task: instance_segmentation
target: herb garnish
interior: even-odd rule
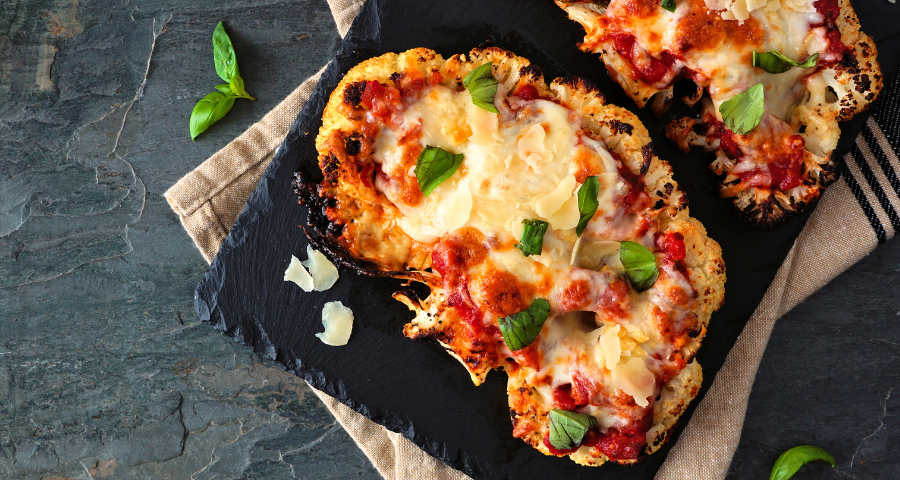
[[[663,8],[671,12],[675,12],[676,8],[676,1],[674,0],[662,0],[662,5],[661,3],[662,8]]]
[[[761,121],[764,111],[764,88],[762,84],[757,84],[746,91],[724,102],[720,105],[719,110],[727,127],[740,136],[750,133]]]
[[[576,227],[576,232],[577,236],[581,236],[587,224],[596,212],[599,206],[598,196],[599,188],[598,176],[589,176],[578,190],[577,194],[580,217],[579,221]]]
[[[462,163],[464,156],[463,154],[452,154],[438,147],[426,146],[420,154],[417,160],[415,172],[420,189],[427,198],[437,186],[452,176]]]
[[[497,318],[500,330],[508,347],[513,351],[519,350],[526,347],[532,343],[538,335],[544,323],[549,316],[550,306],[549,302],[545,299],[537,297],[527,309],[506,317]]]
[[[524,226],[521,241],[515,244],[515,247],[522,251],[525,256],[538,255],[542,252],[543,238],[545,233],[549,225],[547,222],[534,219],[526,219],[521,222]]]
[[[780,53],[773,51],[762,53],[754,51],[752,63],[753,67],[758,67],[771,74],[779,74],[787,71],[794,67],[806,68],[810,68],[816,65],[819,57],[818,53],[812,55],[802,62],[798,63],[786,57]]]
[[[498,81],[492,76],[492,62],[488,62],[471,71],[464,79],[463,83],[469,92],[474,105],[483,109],[495,113],[499,113],[493,101],[498,87]]]
[[[562,450],[570,450],[579,446],[588,430],[597,423],[596,417],[590,415],[558,409],[554,409],[549,412],[550,428],[550,442],[553,447]]]
[[[636,291],[641,292],[648,290],[654,284],[658,277],[659,273],[656,263],[656,256],[646,248],[639,244],[631,241],[624,241],[620,243],[619,258],[625,270],[625,274]]]
[[[221,84],[214,87],[219,91],[208,94],[195,105],[190,120],[190,132],[192,140],[214,123],[224,117],[232,107],[236,98],[255,99],[246,92],[243,80],[239,74],[235,53],[229,37],[224,29],[223,23],[219,22],[213,34],[214,60],[216,72],[228,84]]]
[[[770,480],[786,480],[790,478],[805,464],[809,462],[818,460],[829,462],[833,468],[836,464],[834,458],[829,453],[818,447],[807,445],[802,445],[790,449],[783,453],[777,460],[774,465],[770,476]]]

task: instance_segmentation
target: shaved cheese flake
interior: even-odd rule
[[[324,291],[329,289],[335,284],[339,277],[338,271],[334,264],[326,257],[321,253],[308,245],[307,250],[308,259],[301,262],[308,270],[314,285],[315,291]]]
[[[553,214],[547,218],[551,228],[555,229],[564,230],[573,229],[577,226],[580,219],[577,197],[573,195],[566,200],[560,208]]]
[[[352,326],[354,317],[352,310],[346,307],[339,301],[327,302],[323,307],[322,314],[322,323],[326,331],[314,334],[324,343],[333,346],[342,346],[347,344],[352,331]]]
[[[608,263],[608,259],[604,257],[616,257],[621,243],[613,241],[586,241],[580,248],[573,264],[579,267],[594,270],[598,270]]]
[[[599,345],[604,353],[603,358],[603,364],[607,369],[612,370],[617,366],[621,356],[621,348],[619,334],[621,327],[617,324],[603,331],[599,338]]]
[[[540,217],[548,219],[555,213],[560,210],[564,203],[571,198],[575,198],[573,194],[577,182],[573,174],[570,174],[565,178],[551,191],[545,195],[537,198],[534,202],[534,207],[535,211]],[[577,209],[577,198],[576,200],[576,211]]]
[[[440,207],[439,214],[443,221],[446,232],[452,232],[463,226],[469,219],[472,210],[473,202],[471,192],[468,186],[467,182],[460,182],[457,190],[446,198],[442,203]]]
[[[615,367],[611,373],[611,380],[613,385],[627,394],[633,397],[637,405],[645,407],[649,404],[648,397],[654,394],[655,380],[653,373],[649,371],[643,359],[638,357],[631,357],[628,361]]]
[[[551,153],[545,149],[544,144],[545,132],[543,126],[539,124],[535,124],[530,127],[523,136],[519,139],[517,144],[519,157],[534,170],[538,172],[541,161],[549,159]]]
[[[466,119],[472,133],[468,140],[475,144],[486,146],[492,146],[498,143],[497,138],[499,130],[499,118],[497,113],[490,112],[482,108],[475,106],[470,99],[469,93],[465,90],[461,95],[466,106]]]
[[[302,263],[292,254],[290,263],[284,275],[284,281],[289,281],[293,282],[306,292],[310,292],[314,290],[314,278],[307,272]]]

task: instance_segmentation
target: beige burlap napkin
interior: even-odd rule
[[[900,228],[900,197],[900,182],[894,172],[900,170],[900,163],[888,140],[897,138],[896,131],[886,136],[880,126],[877,111],[846,160],[849,168],[838,182],[828,189],[789,254],[759,306],[747,324],[709,390],[657,475],[657,480],[720,480],[724,478],[739,440],[751,387],[775,321],[808,296],[863,257]],[[203,256],[211,262],[232,225],[319,79],[321,69],[261,120],[170,188],[164,195]],[[324,393],[316,393],[387,480],[403,480],[416,478],[464,480],[469,477],[425,453],[405,438],[371,421]],[[365,0],[328,0],[341,36],[345,34]],[[896,124],[897,106],[882,104],[883,115]],[[897,95],[896,82],[886,94]]]

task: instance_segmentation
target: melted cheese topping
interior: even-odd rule
[[[402,200],[402,182],[379,182],[380,189],[403,215],[397,222],[407,235],[422,243],[434,243],[442,236],[467,225],[485,231],[500,230],[509,235],[521,235],[521,220],[509,223],[510,219],[537,219],[548,221],[554,230],[573,230],[578,221],[576,165],[573,160],[577,145],[610,169],[604,173],[612,183],[618,179],[613,158],[603,144],[581,134],[580,120],[571,110],[551,101],[535,100],[529,102],[530,116],[501,120],[498,115],[473,106],[468,91],[457,92],[442,86],[433,86],[421,95],[422,101],[413,103],[399,117],[402,126],[397,129],[382,129],[376,141],[375,156],[387,176],[413,175],[408,160],[409,143],[398,140],[398,132],[419,128],[418,146],[438,146],[450,152],[464,154],[463,164],[457,172],[416,205],[407,205]],[[605,192],[606,212],[614,210],[615,192]]]
[[[688,309],[663,302],[657,308],[650,293],[636,294],[630,290],[618,257],[619,240],[639,241],[653,250],[653,227],[635,233],[641,215],[630,212],[623,199],[633,187],[619,174],[620,165],[604,143],[585,135],[579,115],[558,103],[540,99],[527,101],[498,94],[500,115],[472,106],[469,94],[441,86],[430,86],[393,118],[397,126],[380,130],[373,156],[387,175],[375,184],[401,213],[396,224],[409,236],[422,243],[449,242],[464,245],[452,258],[473,257],[472,252],[485,247],[486,255],[444,275],[445,289],[456,279],[465,279],[466,293],[482,315],[485,328],[496,324],[496,318],[523,310],[535,296],[548,299],[553,313],[541,335],[539,369],[531,373],[534,384],[540,386],[545,409],[554,408],[552,388],[572,383],[576,371],[604,387],[596,394],[611,398],[630,395],[638,407],[589,407],[587,411],[597,416],[602,425],[621,427],[640,417],[656,387],[657,358],[669,358],[674,347],[649,319],[651,309],[666,309],[675,320],[684,315]],[[414,172],[410,159],[425,146],[436,146],[465,157],[458,171],[413,206],[405,202],[403,189]],[[580,217],[577,198],[579,165],[595,165],[600,186],[597,211],[581,238],[574,231]],[[540,254],[527,257],[511,245],[521,237],[523,219],[540,219],[549,223]],[[498,337],[498,358],[515,356]],[[471,240],[469,231],[477,231],[492,247]],[[595,329],[583,330],[584,312],[596,312],[587,316]],[[679,288],[692,292],[687,278],[679,278]],[[583,352],[594,352],[588,359]]]

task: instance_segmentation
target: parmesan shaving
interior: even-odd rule
[[[467,122],[472,132],[469,141],[475,144],[486,146],[492,146],[498,143],[497,138],[499,131],[499,121],[498,114],[488,111],[474,105],[467,91],[463,93],[464,97]]]
[[[573,229],[578,225],[580,217],[577,198],[574,195],[569,197],[557,211],[547,219],[552,229],[564,230]]]
[[[326,331],[314,334],[326,345],[335,346],[342,346],[347,344],[352,331],[352,326],[354,317],[352,310],[346,307],[339,301],[327,302],[323,307],[322,312],[322,322]]]
[[[621,347],[620,340],[618,335],[621,328],[618,324],[605,330],[599,337],[599,344],[604,353],[603,362],[607,369],[612,370],[617,366],[621,356]]]
[[[543,218],[549,219],[554,214],[561,209],[564,203],[573,197],[573,192],[577,182],[573,174],[569,174],[559,185],[547,194],[537,198],[534,202],[534,209],[537,214]],[[569,228],[573,228],[577,225],[577,221]],[[577,199],[575,206],[577,212]]]
[[[655,377],[648,369],[643,359],[636,357],[631,357],[628,361],[615,367],[612,371],[611,376],[612,384],[627,394],[632,396],[638,406],[645,407],[649,404],[648,397],[654,394],[655,382]]]
[[[459,186],[453,194],[449,195],[441,206],[439,214],[443,221],[445,230],[447,233],[455,231],[464,225],[469,219],[472,210],[473,202],[471,192],[468,186],[467,182],[460,182]]]
[[[308,245],[307,250],[308,259],[300,263],[308,269],[316,291],[324,291],[329,289],[335,284],[339,277],[338,271],[334,264],[326,257],[321,253]]]
[[[545,149],[544,144],[545,132],[543,126],[539,124],[536,124],[531,126],[519,140],[517,145],[519,157],[534,170],[538,171],[542,161],[550,158],[550,152]]]
[[[292,255],[290,263],[284,274],[284,281],[289,281],[293,282],[306,292],[310,292],[314,290],[314,281],[312,276],[307,271],[302,264],[296,257]]]

